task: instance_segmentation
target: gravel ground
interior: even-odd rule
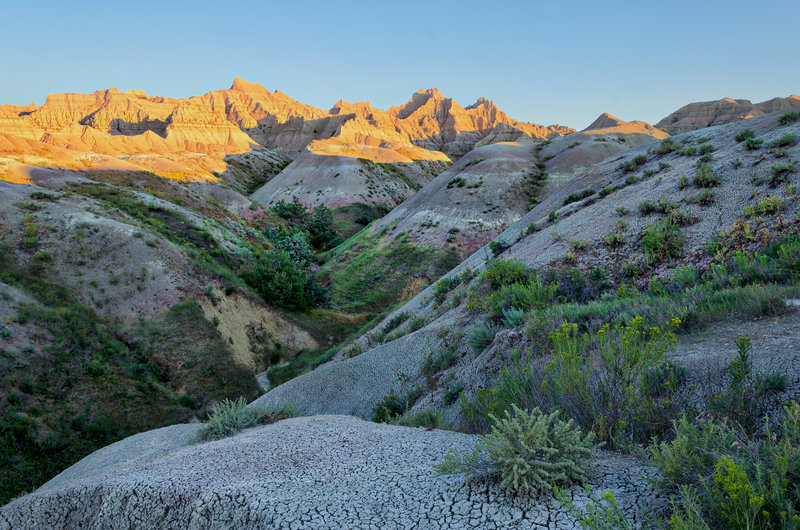
[[[431,467],[450,447],[467,452],[476,440],[475,436],[445,431],[418,429],[370,423],[347,416],[318,416],[292,419],[249,430],[234,437],[215,442],[180,447],[175,443],[188,437],[196,426],[175,426],[134,436],[93,454],[34,493],[14,501],[0,509],[0,530],[31,528],[461,528],[575,528],[574,522],[550,496],[539,498],[509,496],[495,485],[467,481],[459,476],[438,476]],[[653,472],[639,460],[602,451],[596,456],[592,486],[596,491],[613,489],[620,506],[630,514],[654,507],[656,496],[642,476]],[[584,491],[572,488],[577,505],[585,503]]]

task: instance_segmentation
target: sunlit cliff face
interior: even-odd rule
[[[146,170],[171,179],[186,181],[218,180],[216,174],[227,170],[226,156],[261,149],[281,149],[291,158],[306,150],[317,154],[367,159],[376,162],[448,161],[467,152],[499,126],[504,126],[504,134],[544,139],[573,131],[565,127],[528,124],[511,119],[487,99],[481,98],[473,105],[464,108],[435,89],[416,92],[406,104],[386,110],[378,109],[366,102],[352,103],[340,101],[327,111],[297,102],[279,91],[270,92],[261,85],[236,78],[230,89],[213,91],[201,96],[179,99],[149,96],[138,90],[120,91],[114,88],[89,94],[52,94],[42,106],[0,106],[0,179],[21,182],[29,181],[30,167],[55,167],[67,169]]]

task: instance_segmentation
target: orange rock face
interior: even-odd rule
[[[561,135],[573,130],[558,126],[545,127],[513,120],[484,97],[465,109],[435,89],[416,92],[404,106],[381,110],[366,102],[352,103],[340,101],[327,111],[297,102],[280,91],[270,92],[261,85],[236,78],[230,89],[213,91],[201,96],[182,99],[151,97],[138,90],[123,92],[113,88],[88,94],[52,94],[42,106],[0,106],[0,177],[19,173],[13,169],[21,165],[46,166],[80,169],[101,165],[148,170],[172,178],[195,180],[214,180],[213,172],[225,171],[224,156],[260,149],[282,149],[292,158],[306,150],[316,154],[367,159],[376,162],[446,161],[462,155],[476,146],[525,136],[539,138]]]

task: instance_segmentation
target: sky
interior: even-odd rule
[[[144,89],[149,95],[187,97],[230,86],[236,76],[282,91],[298,101],[326,109],[339,100],[369,101],[381,109],[405,103],[416,89],[434,87],[465,106],[484,95],[515,119],[583,128],[605,111],[624,119],[655,122],[687,103],[728,97],[758,101],[800,93],[800,41],[797,37],[800,1],[722,2],[708,0],[636,1],[425,1],[384,2],[244,0],[212,3],[164,0],[44,2],[0,0],[0,69],[0,104],[43,104],[48,93],[90,92],[111,87]]]

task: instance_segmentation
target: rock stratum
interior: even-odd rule
[[[800,96],[793,95],[783,98],[775,98],[759,103],[754,103],[744,99],[739,100],[728,98],[712,101],[690,103],[659,121],[655,126],[671,134],[678,134],[711,126],[722,125],[733,122],[798,107],[800,107]]]
[[[291,161],[301,153],[313,153],[326,158],[364,159],[377,163],[446,162],[471,150],[477,143],[512,137],[547,138],[568,133],[573,129],[556,125],[547,127],[513,120],[485,97],[464,108],[435,89],[416,92],[406,104],[383,111],[366,102],[350,103],[339,101],[328,111],[298,102],[279,91],[270,92],[261,85],[236,78],[230,88],[184,99],[149,96],[138,90],[121,91],[113,88],[88,94],[51,94],[43,105],[0,105],[0,179],[16,182],[30,182],[30,167],[56,167],[70,169],[146,170],[175,180],[214,181],[229,170],[229,157],[257,151],[280,152]],[[252,170],[269,178],[278,172],[258,164]]]
[[[465,452],[477,441],[476,435],[375,424],[347,416],[318,416],[285,420],[272,425],[251,429],[229,439],[195,445],[184,445],[196,430],[197,425],[178,425],[137,435],[97,451],[32,494],[17,500],[0,509],[0,530],[52,527],[73,528],[420,528],[574,528],[576,523],[553,498],[511,496],[493,484],[466,481],[459,477],[437,475],[432,467],[450,448]],[[596,457],[592,486],[597,490],[613,490],[621,509],[635,520],[641,509],[652,510],[657,502],[654,491],[643,476],[653,471],[636,459],[601,451]],[[588,502],[579,487],[570,490],[578,507]]]

